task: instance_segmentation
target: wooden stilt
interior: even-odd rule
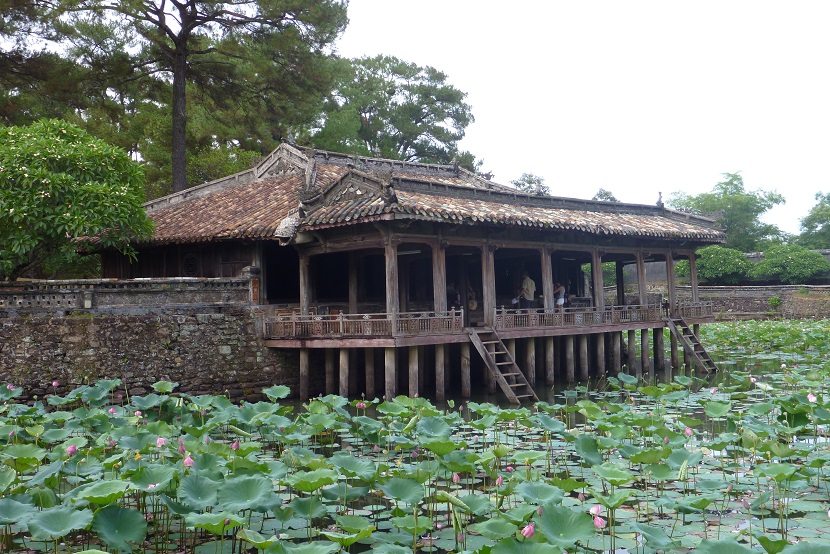
[[[324,358],[325,380],[325,386],[326,394],[336,394],[337,390],[337,387],[335,375],[335,351],[332,349],[325,349]]]
[[[579,359],[580,381],[587,382],[589,378],[588,346],[588,336],[584,334],[578,335]]]
[[[699,338],[700,334],[700,324],[693,324],[692,326],[692,330],[695,335]]]
[[[671,366],[674,371],[680,370],[680,365],[678,347],[678,343],[676,338],[674,334],[670,334],[670,360]]]
[[[307,400],[309,397],[309,350],[304,348],[299,351],[299,394],[300,400]]]
[[[610,334],[611,340],[611,371],[615,374],[621,372],[622,368],[621,346],[622,338],[620,332],[613,332]]]
[[[375,350],[368,347],[365,351],[365,394],[368,399],[373,399],[375,395]]]
[[[636,358],[636,330],[628,330],[627,341],[627,371],[629,375],[635,375],[639,378],[642,374],[641,368],[638,364]]]
[[[519,365],[518,361],[516,357],[517,350],[516,349],[516,343],[515,339],[509,339],[506,341],[504,341],[509,353],[513,360],[517,362],[517,365]],[[507,379],[509,383],[515,383],[515,377],[508,377]]]
[[[531,337],[527,339],[525,353],[525,372],[528,381],[531,386],[535,386],[536,382],[536,348],[535,339]]]
[[[462,343],[460,346],[460,358],[461,380],[461,394],[462,398],[469,398],[471,395],[471,372],[470,343]]]
[[[410,397],[417,397],[419,394],[419,354],[417,346],[409,346],[409,380],[408,385]]]
[[[655,370],[657,371],[664,372],[665,375],[670,376],[671,372],[667,369],[665,361],[665,356],[664,333],[663,328],[656,328],[653,330],[654,348]]]
[[[570,384],[575,382],[574,350],[574,338],[571,334],[564,337],[565,347],[565,369],[567,382]]]
[[[555,382],[555,356],[554,337],[545,337],[545,383],[549,386],[553,386]]]
[[[388,347],[384,349],[385,359],[385,365],[384,369],[385,377],[385,399],[390,400],[396,396],[397,384],[397,370],[396,349],[393,347]]]
[[[349,355],[349,349],[341,348],[339,352],[339,392],[340,396],[347,397],[349,396],[349,369],[350,371],[349,362],[350,362]]]
[[[446,349],[446,345],[435,345],[435,387],[436,391],[435,396],[436,401],[444,401],[446,396],[446,369],[445,365]]]
[[[487,367],[485,363],[481,365],[484,376],[484,380],[486,384],[487,392],[489,394],[493,394],[496,392],[496,388],[497,384],[495,379]],[[489,344],[491,345],[486,345],[488,350],[492,353],[494,350],[495,345]]]
[[[692,363],[691,358],[684,348],[683,350],[683,355],[684,371],[689,372],[693,370],[693,366]]]
[[[653,369],[652,356],[650,345],[650,329],[641,329],[641,356],[642,374],[647,375],[649,380],[653,381],[654,373]]]
[[[595,334],[596,343],[596,363],[595,365],[598,377],[601,377],[605,375],[606,371],[605,341],[604,333]]]

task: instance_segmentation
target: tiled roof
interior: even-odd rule
[[[455,167],[350,157],[331,153],[314,153],[314,183],[311,190],[306,190],[306,173],[312,170],[300,167],[304,154],[293,147],[286,155],[279,155],[279,149],[255,169],[148,203],[148,212],[156,225],[152,243],[181,243],[240,238],[289,240],[297,230],[347,225],[386,218],[419,219],[465,225],[485,224],[580,232],[596,235],[619,235],[720,243],[725,236],[710,221],[657,207],[570,199],[528,196]],[[301,210],[301,199],[308,199]]]

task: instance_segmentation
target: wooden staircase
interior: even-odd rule
[[[674,315],[664,318],[671,332],[683,347],[684,350],[693,361],[699,370],[705,371],[709,373],[718,371],[718,368],[698,338],[683,318],[679,316]]]
[[[471,342],[482,358],[485,364],[504,394],[512,404],[520,405],[524,401],[537,401],[538,397],[511,355],[502,340],[492,328],[467,328]]]

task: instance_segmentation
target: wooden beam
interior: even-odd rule
[[[575,379],[574,354],[574,335],[567,335],[563,337],[565,345],[565,365],[566,379],[569,384],[574,383]]]
[[[299,354],[299,396],[302,401],[309,399],[309,349],[300,349]]]
[[[588,382],[589,376],[588,349],[588,335],[578,335],[579,358],[580,380],[584,382]]]
[[[547,337],[544,339],[545,343],[545,382],[547,386],[553,386],[555,383],[555,354],[554,337]]]
[[[349,376],[350,366],[349,349],[343,348],[339,350],[339,392],[340,396],[347,397],[349,396]]]
[[[306,315],[309,313],[311,298],[310,267],[310,257],[301,252],[299,255],[299,280],[300,310],[301,314]]]
[[[365,367],[365,393],[367,398],[370,399],[374,398],[375,394],[375,350],[371,348],[366,348],[365,351],[364,361]]]
[[[647,302],[647,279],[645,262],[642,251],[638,251],[636,254],[636,263],[638,282],[639,305],[645,305]]]
[[[442,345],[435,345],[435,399],[440,402],[444,401],[446,397],[446,346]]]
[[[397,378],[397,373],[396,348],[384,348],[385,358],[385,365],[384,369],[385,377],[385,399],[390,400],[396,396]]]
[[[601,254],[597,249],[593,249],[591,253],[592,257],[592,286],[594,294],[594,306],[599,309],[604,309],[605,302],[604,295],[604,285],[602,267]]]
[[[539,250],[541,262],[541,274],[543,289],[543,305],[546,310],[551,310],[555,309],[555,302],[553,282],[552,263],[550,248],[543,248]]]
[[[446,259],[445,250],[439,243],[432,246],[432,265],[434,308],[435,312],[447,311],[447,306]]]
[[[495,282],[494,252],[490,245],[484,245],[481,250],[482,270],[482,294],[484,322],[491,327],[494,323],[496,303]]]
[[[691,252],[688,259],[689,261],[690,281],[692,301],[695,302],[699,302],[698,277],[697,267],[696,262],[696,256],[695,252]]]
[[[535,387],[536,381],[536,346],[534,338],[528,338],[525,342],[525,374],[530,385]]]
[[[335,353],[333,349],[324,349],[324,356],[325,380],[325,386],[326,394],[336,394],[335,372],[334,355]]]
[[[350,314],[358,313],[358,260],[356,255],[354,252],[350,252],[348,256],[348,310]]]
[[[471,369],[470,346],[470,342],[466,343],[462,343],[460,346],[461,386],[461,394],[462,398],[470,398],[471,394]]]
[[[409,383],[408,381],[409,389],[409,396],[413,398],[419,396],[419,346],[410,346],[408,350],[409,356]]]

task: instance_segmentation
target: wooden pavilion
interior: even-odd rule
[[[373,397],[381,380],[387,398],[401,391],[443,399],[450,385],[467,398],[477,375],[491,392],[498,386],[513,403],[534,398],[537,381],[551,386],[558,375],[569,382],[627,368],[650,373],[665,367],[663,327],[672,329],[671,362],[678,366],[678,343],[689,361],[704,370],[714,367],[691,328],[712,319],[711,306],[698,302],[694,250],[700,246],[724,241],[711,220],[654,206],[529,195],[495,183],[459,167],[387,160],[301,149],[285,143],[250,170],[152,201],[145,205],[156,226],[153,238],[140,245],[137,263],[109,253],[104,256],[105,278],[236,276],[246,266],[259,274],[254,302],[261,305],[263,339],[269,347],[299,351],[300,398],[308,398],[319,381],[326,392]],[[678,259],[689,260],[693,301],[682,305],[676,301],[674,267]],[[650,293],[645,264],[657,261],[666,264],[667,297]],[[512,303],[525,273],[537,284],[537,295],[531,307],[521,309]],[[604,262],[614,262],[617,287],[605,290],[602,267]],[[564,308],[555,306],[554,282],[564,285],[570,301]],[[623,267],[629,264],[636,268],[637,282],[625,285]],[[640,332],[639,360],[634,340]]]

